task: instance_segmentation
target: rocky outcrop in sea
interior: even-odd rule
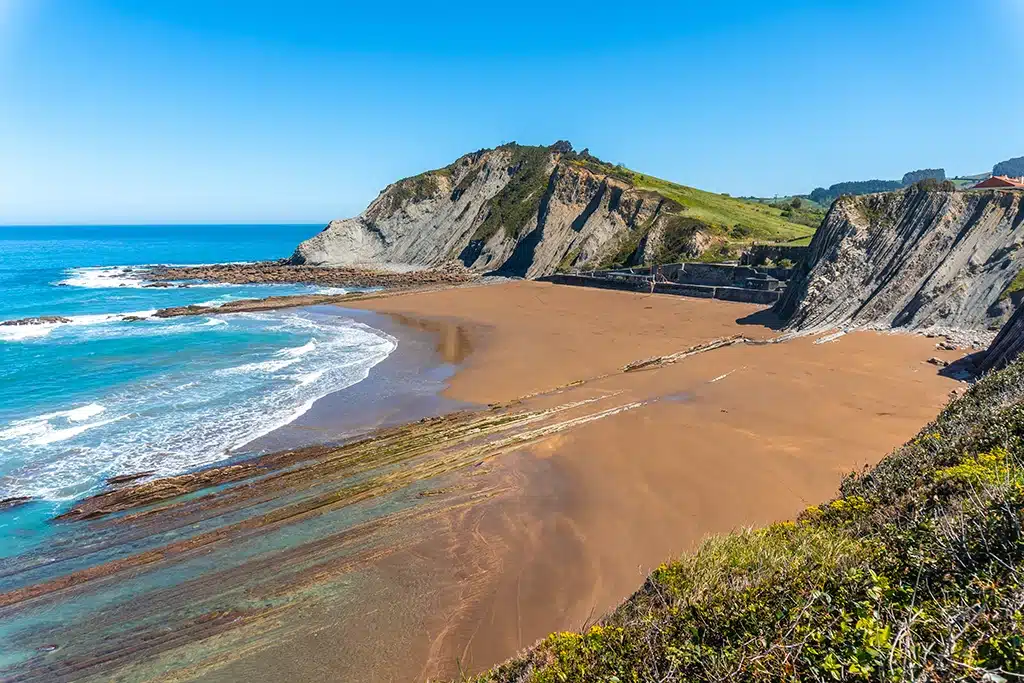
[[[195,266],[155,266],[139,272],[144,278],[159,284],[192,280],[233,284],[305,284],[336,287],[383,287],[394,288],[438,284],[459,284],[477,279],[479,275],[467,269],[454,260],[433,267],[410,269],[387,269],[379,267],[327,267],[291,264],[287,262],[271,261],[267,262],[218,264]]]

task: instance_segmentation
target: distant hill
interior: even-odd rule
[[[902,181],[902,186],[908,186],[920,181],[931,178],[941,181],[946,180],[946,175],[945,170],[941,168],[935,169],[925,169],[909,172],[904,175]]]
[[[922,180],[931,179],[942,181],[946,179],[945,169],[940,168],[922,169],[906,173],[900,181],[879,179],[860,181],[850,181],[837,183],[825,188],[817,188],[809,194],[809,198],[814,201],[827,207],[837,198],[844,195],[858,196],[868,194],[891,191],[912,185]]]
[[[904,186],[900,181],[875,179],[863,181],[850,181],[833,184],[826,189],[820,187],[811,192],[809,196],[812,200],[820,204],[829,205],[837,198],[844,195],[862,195],[899,189]]]
[[[1024,156],[1021,156],[997,163],[993,168],[992,175],[1000,175],[1014,177],[1024,176]]]

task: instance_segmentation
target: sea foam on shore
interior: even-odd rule
[[[298,418],[318,399],[365,379],[372,368],[398,346],[393,337],[349,318],[300,311],[116,324],[86,329],[72,324],[56,325],[79,337],[53,352],[66,354],[72,364],[92,364],[89,358],[117,349],[123,366],[104,361],[98,371],[106,379],[90,387],[78,387],[73,378],[54,373],[49,382],[67,384],[71,406],[45,410],[35,415],[4,420],[0,428],[0,498],[22,496],[51,500],[70,500],[94,488],[107,477],[147,470],[167,476],[229,457],[233,450]]]

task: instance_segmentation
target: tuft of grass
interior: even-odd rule
[[[1021,269],[1002,293],[999,298],[1002,301],[1007,299],[1012,295],[1023,290],[1024,290],[1024,269]]]

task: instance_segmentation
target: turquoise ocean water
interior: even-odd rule
[[[228,458],[244,444],[297,418],[319,398],[360,381],[397,347],[388,334],[346,317],[299,310],[161,320],[149,317],[158,308],[282,294],[344,291],[304,285],[237,286],[191,283],[185,288],[152,288],[128,267],[151,264],[188,264],[275,259],[288,256],[298,242],[316,233],[320,226],[300,225],[253,226],[140,226],[0,227],[0,322],[38,316],[62,316],[71,322],[0,327],[0,499],[31,496],[33,503],[0,511],[0,560],[35,547],[47,537],[48,519],[75,500],[101,489],[107,477],[145,472],[169,476]],[[134,323],[121,320],[127,315],[145,318]]]

